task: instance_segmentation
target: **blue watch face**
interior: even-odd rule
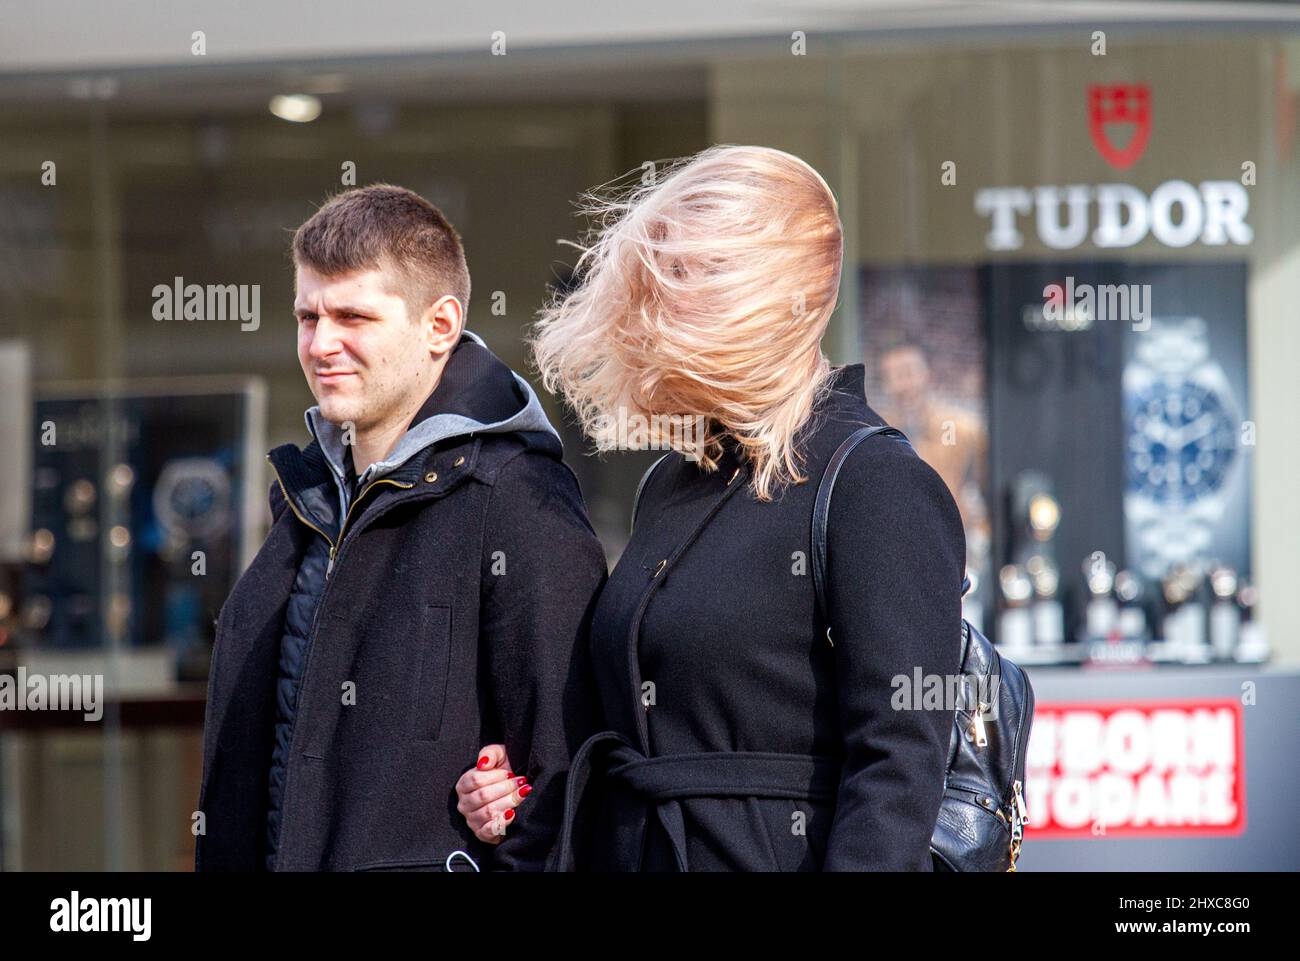
[[[1125,406],[1128,442],[1127,453],[1128,489],[1167,504],[1186,504],[1215,492],[1222,486],[1236,455],[1237,425],[1216,392],[1196,383],[1157,381],[1127,396]]]
[[[206,477],[186,477],[177,482],[170,494],[169,503],[178,516],[186,521],[193,521],[201,519],[213,509],[217,502],[218,495],[212,484]]]

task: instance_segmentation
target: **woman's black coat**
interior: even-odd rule
[[[730,448],[719,471],[707,473],[678,453],[669,454],[646,480],[631,539],[602,593],[593,618],[591,652],[608,733],[588,741],[571,770],[566,825],[550,866],[622,870],[929,870],[928,844],[940,805],[952,720],[951,710],[891,710],[895,676],[957,674],[965,543],[957,506],[939,475],[897,438],[875,437],[856,448],[839,475],[830,509],[828,594],[832,643],[817,625],[810,553],[814,496],[825,466],[841,442],[859,426],[884,422],[865,402],[862,365],[836,369],[833,392],[805,436],[805,481],[763,504],[749,490],[750,471]]]

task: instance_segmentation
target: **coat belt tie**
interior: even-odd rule
[[[646,802],[646,812],[654,808],[672,843],[679,870],[688,871],[683,817],[680,799],[694,797],[748,797],[816,801],[834,801],[838,789],[842,760],[834,757],[764,752],[709,752],[645,757],[625,735],[609,730],[590,737],[574,756],[566,788],[565,808],[559,837],[548,864],[548,870],[573,871],[576,863],[573,838],[574,820],[583,794],[598,765],[607,779],[624,787]]]

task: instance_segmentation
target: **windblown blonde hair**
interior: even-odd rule
[[[587,194],[581,210],[596,221],[574,271],[580,285],[566,296],[558,293],[541,312],[530,340],[546,389],[562,392],[599,450],[617,447],[619,418],[703,415],[705,434],[691,441],[676,434],[660,441],[698,459],[704,470],[715,470],[729,434],[753,467],[752,489],[759,500],[771,500],[774,488],[801,481],[797,435],[829,388],[830,366],[819,346],[837,299],[842,259],[842,230],[835,198],[823,178],[804,161],[780,150],[749,146],[716,146],[675,164],[655,181],[615,195]]]

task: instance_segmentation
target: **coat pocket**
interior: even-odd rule
[[[451,606],[428,603],[423,609],[418,637],[414,639],[419,652],[414,673],[415,685],[410,702],[412,706],[410,734],[414,740],[437,740],[440,736],[447,694],[451,664]]]

